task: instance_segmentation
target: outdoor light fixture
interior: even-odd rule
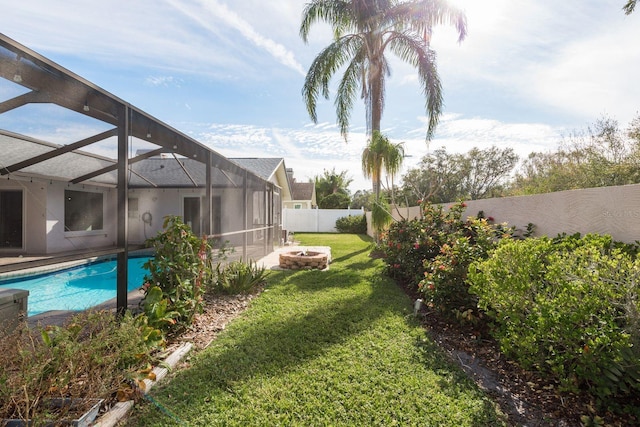
[[[83,107],[83,110],[86,112],[90,111],[90,106],[89,108],[88,104],[86,100],[85,103]]]

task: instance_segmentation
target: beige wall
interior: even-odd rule
[[[562,232],[570,234],[578,232],[582,234],[590,233],[609,234],[616,240],[627,242],[633,242],[640,239],[640,184],[632,185],[573,190],[546,194],[467,201],[466,216],[475,216],[481,209],[487,217],[492,216],[496,223],[506,222],[520,230],[525,230],[528,223],[535,224],[535,236],[545,235],[553,237]],[[419,207],[399,208],[400,214],[394,209],[393,213],[394,219],[407,218],[419,217]]]

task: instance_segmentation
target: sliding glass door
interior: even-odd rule
[[[21,190],[0,190],[0,249],[23,249],[23,194]]]

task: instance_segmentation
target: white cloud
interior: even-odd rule
[[[284,65],[296,71],[301,75],[305,75],[303,68],[296,60],[294,54],[284,46],[257,32],[252,25],[224,4],[215,0],[199,0],[200,6],[207,12],[207,16],[203,16],[199,11],[190,9],[180,2],[172,0],[168,0],[172,5],[198,23],[209,31],[216,32],[215,27],[215,23],[221,22],[239,32],[247,40],[256,46],[263,49]],[[216,18],[211,20],[206,17]]]
[[[604,33],[596,32],[591,37],[566,44],[552,61],[531,69],[532,84],[529,95],[545,101],[564,110],[595,118],[605,112],[624,122],[628,122],[636,113],[640,107],[640,87],[637,83],[637,79],[640,74],[640,50],[634,46],[638,33],[637,24],[628,20]]]
[[[172,85],[179,86],[179,81],[172,76],[148,76],[145,80],[145,84],[152,86],[161,86],[166,87]]]

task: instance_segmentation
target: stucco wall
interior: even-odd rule
[[[616,240],[627,242],[633,242],[640,239],[640,184],[575,190],[527,196],[511,197],[467,201],[466,216],[475,216],[482,210],[486,217],[492,216],[496,223],[506,222],[520,230],[525,230],[529,223],[535,224],[535,236],[545,235],[552,237],[562,233],[572,234],[578,232],[582,234],[590,233],[609,234]],[[419,216],[419,207],[399,208],[403,217],[413,218]],[[399,219],[400,215],[394,210],[393,217]]]

